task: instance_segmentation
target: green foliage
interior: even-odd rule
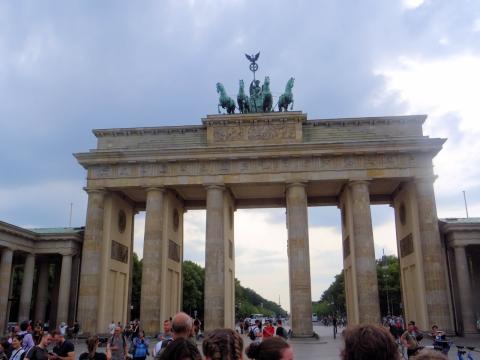
[[[204,304],[204,282],[205,276],[203,268],[191,261],[184,261],[182,270],[183,272],[183,310],[192,316],[195,316],[195,309],[197,312],[197,317],[203,318]]]
[[[398,258],[393,255],[388,256],[384,256],[381,260],[377,260],[377,276],[378,280],[380,308],[382,316],[386,315],[389,308],[391,313],[396,315],[401,314],[400,304],[401,299],[400,275]],[[336,275],[334,280],[327,290],[324,291],[319,301],[313,303],[313,311],[319,316],[327,316],[333,314],[342,315],[346,314],[344,279],[343,269],[340,274]],[[387,292],[388,294],[388,307],[387,304]]]
[[[139,319],[140,315],[140,300],[141,294],[142,272],[142,260],[139,260],[138,256],[134,251],[133,255],[132,276],[132,286],[131,305],[134,307],[131,310],[131,319]]]
[[[183,294],[182,309],[193,317],[196,309],[198,318],[203,319],[204,307],[204,291],[205,273],[203,268],[191,261],[184,261],[182,270],[183,274]],[[277,304],[264,298],[251,289],[242,287],[238,279],[235,279],[235,303],[237,318],[242,319],[254,313],[261,313],[269,316],[278,315],[285,315],[286,311]],[[140,314],[141,280],[142,282],[142,262],[135,252],[133,256],[132,281],[132,302],[131,319],[139,318]]]
[[[397,315],[401,314],[400,304],[402,300],[401,299],[400,270],[399,261],[397,257],[392,255],[384,256],[382,260],[377,260],[377,275],[379,287],[379,293],[380,307],[382,316],[387,315],[389,309],[391,314]],[[387,297],[388,299],[388,307],[387,304]]]

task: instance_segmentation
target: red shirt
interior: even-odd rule
[[[269,325],[263,328],[263,337],[265,338],[274,336],[275,330],[273,326]]]

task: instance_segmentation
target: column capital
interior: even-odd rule
[[[145,187],[145,190],[147,193],[152,191],[156,191],[165,192],[166,190],[167,189],[163,186],[159,186],[155,187]]]
[[[416,176],[411,180],[415,183],[421,184],[424,183],[434,183],[438,177],[437,175],[422,175],[420,176]]]
[[[84,187],[83,190],[89,194],[95,194],[95,193],[103,195],[106,193],[106,189],[104,188],[92,188]]]
[[[216,189],[225,190],[226,188],[225,184],[221,183],[206,183],[208,184],[204,184],[204,185],[207,190],[212,189]]]
[[[368,186],[370,185],[372,179],[370,178],[360,178],[356,179],[349,179],[348,184],[348,186],[352,186],[364,184]]]
[[[288,189],[292,187],[301,187],[305,188],[307,186],[307,182],[295,181],[297,182],[291,182],[286,184],[286,189]]]

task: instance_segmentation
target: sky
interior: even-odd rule
[[[435,185],[439,217],[465,217],[465,208],[462,190],[466,192],[469,216],[480,216],[480,101],[480,1],[467,0],[287,1],[208,0],[122,1],[19,1],[0,1],[0,220],[24,227],[53,227],[70,225],[70,203],[73,203],[71,226],[84,226],[87,198],[84,190],[86,173],[71,154],[87,151],[97,145],[91,129],[201,124],[201,118],[217,112],[216,82],[222,82],[231,96],[236,95],[238,80],[252,78],[244,54],[260,52],[258,79],[270,75],[272,94],[278,96],[291,76],[295,77],[295,109],[307,113],[309,119],[416,114],[428,114],[423,131],[429,136],[449,139],[433,162],[438,178]],[[238,210],[235,215],[236,275],[244,285],[253,288],[263,296],[289,307],[285,217],[285,209],[267,210]],[[313,300],[318,299],[341,269],[340,214],[337,207],[309,208],[310,252]],[[372,206],[376,255],[397,253],[392,209],[387,206]],[[205,211],[188,211],[185,216],[185,258],[204,264]],[[144,214],[138,214],[135,225],[135,251],[142,253]]]

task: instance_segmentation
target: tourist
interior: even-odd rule
[[[11,354],[11,346],[8,340],[8,338],[4,337],[3,336],[0,340],[0,360],[8,360]]]
[[[9,360],[23,360],[24,355],[25,351],[22,347],[22,337],[19,335],[13,335],[12,339],[11,348],[12,346],[11,356],[10,354]]]
[[[415,321],[410,321],[408,324],[407,330],[402,334],[401,338],[400,338],[402,342],[407,349],[407,356],[410,357],[412,356],[419,350],[420,346],[417,339],[418,339],[418,331],[415,325]]]
[[[206,360],[242,360],[243,341],[240,335],[236,331],[229,329],[217,329],[208,333],[202,344],[202,350]]]
[[[275,329],[272,325],[272,324],[270,320],[267,320],[263,329],[262,333],[263,339],[271,337],[273,337],[275,333]]]
[[[107,345],[107,352],[111,352],[111,360],[125,360],[127,353],[127,343],[125,337],[121,332],[121,328],[117,326],[114,330],[114,334],[109,338]]]
[[[78,336],[80,329],[80,325],[78,321],[75,321],[73,327],[73,337],[75,344],[78,340]]]
[[[18,334],[22,340],[21,339],[22,345],[22,347],[25,352],[27,352],[32,348],[35,346],[32,335],[28,330],[29,325],[28,321],[22,321],[20,325],[20,331],[17,332],[17,336]]]
[[[180,337],[171,342],[165,349],[163,349],[160,355],[159,360],[203,360],[197,346],[187,339],[183,337]]]
[[[254,324],[251,326],[250,327],[248,335],[251,340],[254,341],[260,342],[262,339],[261,323],[260,320],[255,320]]]
[[[393,337],[387,329],[378,325],[369,324],[365,325],[359,325],[348,328],[344,331],[344,340],[345,346],[341,353],[341,360],[359,360],[363,359],[380,360],[400,360],[400,354],[397,345]]]
[[[433,350],[429,350],[423,349],[425,350],[420,350],[417,355],[413,356],[412,359],[417,360],[448,360],[447,356],[441,352]]]
[[[26,355],[24,359],[25,360],[49,360],[49,356],[47,348],[50,343],[51,339],[52,338],[50,334],[46,332],[45,331],[42,335],[41,339],[38,344],[31,349],[30,350]]]
[[[199,340],[201,335],[200,333],[201,329],[201,322],[200,320],[196,318],[193,322],[193,330],[195,337],[196,340]]]
[[[161,333],[157,336],[158,341],[154,348],[153,353],[153,357],[156,357],[159,352],[168,345],[169,342],[173,340],[173,334],[171,330],[171,324],[170,320],[165,320],[163,323],[163,333]]]
[[[107,350],[107,354],[95,351],[98,349],[99,340],[98,336],[90,336],[86,341],[88,352],[85,352],[80,355],[79,360],[110,360],[109,352]]]
[[[246,355],[251,359],[260,360],[293,360],[294,356],[293,351],[289,344],[281,337],[270,337],[261,342],[254,342],[249,345],[245,351]]]
[[[53,349],[53,353],[57,355],[54,357],[58,360],[75,360],[74,344],[70,341],[65,339],[65,336],[59,331],[54,331],[52,334],[53,339],[56,344]]]
[[[113,320],[112,320],[108,327],[108,332],[110,335],[114,335],[114,333],[116,326]]]
[[[145,331],[139,331],[138,336],[139,337],[136,337],[132,343],[132,348],[130,352],[133,357],[134,360],[145,360],[149,353],[148,349],[149,343],[147,339],[145,339],[144,332]]]
[[[288,337],[288,333],[287,331],[283,326],[281,319],[277,320],[277,327],[275,333],[276,335],[281,337],[285,339],[289,338]]]
[[[178,312],[173,318],[171,327],[173,332],[173,340],[168,342],[165,347],[164,345],[157,354],[155,359],[170,359],[164,357],[164,354],[167,350],[171,346],[183,339],[189,341],[196,348],[196,343],[194,338],[192,342],[191,338],[193,333],[193,321],[191,317],[187,314],[183,312]],[[182,345],[177,349],[183,349]]]
[[[136,319],[133,324],[131,338],[132,342],[138,336],[140,329],[140,322]]]
[[[440,350],[443,354],[447,355],[450,349],[450,344],[446,337],[445,333],[439,329],[437,325],[433,325],[432,330],[430,334],[433,340],[433,345],[436,350]]]
[[[59,330],[60,333],[64,338],[67,334],[68,326],[65,322],[61,322],[61,323],[58,330]]]

